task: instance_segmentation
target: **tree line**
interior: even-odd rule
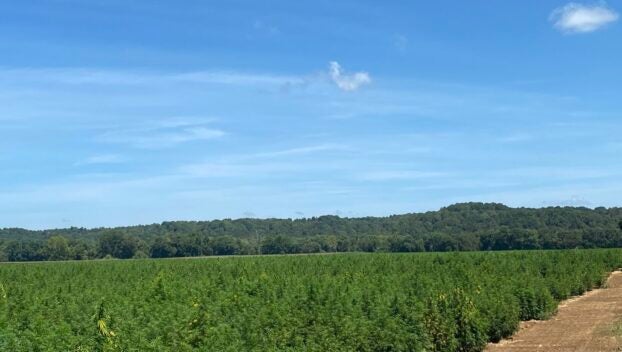
[[[594,209],[569,207],[529,208],[511,208],[501,204],[465,203],[450,206],[437,211],[380,217],[346,218],[335,216],[323,216],[305,219],[231,219],[208,221],[177,221],[158,224],[128,227],[88,229],[76,228],[35,231],[20,229],[0,229],[0,261],[78,260],[105,258],[160,258],[223,255],[289,254],[300,253],[345,252],[403,252],[550,249],[622,247],[622,208],[598,208]]]

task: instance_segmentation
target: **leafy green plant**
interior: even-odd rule
[[[487,341],[497,341],[512,334],[522,319],[545,319],[554,313],[559,300],[603,284],[607,273],[622,266],[622,249],[588,250],[406,254],[350,254],[323,256],[283,256],[182,260],[158,260],[67,262],[0,265],[0,350],[20,352],[33,351],[308,351],[425,351],[470,352],[481,351]]]

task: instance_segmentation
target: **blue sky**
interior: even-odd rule
[[[462,201],[493,201],[515,206],[537,207],[554,205],[619,206],[622,192],[622,98],[619,91],[622,74],[622,25],[619,20],[622,1],[569,3],[562,1],[314,1],[304,2],[282,1],[129,1],[25,0],[0,3],[0,227],[48,228],[74,226],[113,226],[176,220],[252,217],[307,217],[325,214],[348,216],[384,215],[429,210]]]

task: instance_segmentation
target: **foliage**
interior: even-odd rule
[[[324,216],[306,219],[247,219],[188,222],[181,221],[150,225],[108,229],[102,228],[89,230],[76,228],[40,231],[29,231],[21,229],[0,229],[0,261],[25,261],[91,259],[109,256],[117,258],[141,258],[147,256],[154,258],[220,255],[271,254],[337,252],[438,252],[453,251],[600,248],[622,247],[622,209],[556,207],[539,209],[511,208],[498,204],[466,203],[455,205],[433,212],[385,217],[343,218],[335,216]]]
[[[98,240],[98,252],[101,256],[105,256],[109,255],[116,258],[125,259],[132,258],[139,249],[139,241],[135,238],[125,234],[120,231],[111,230],[100,236]]]
[[[548,318],[555,310],[558,301],[601,285],[608,272],[622,265],[622,249],[594,250],[397,254],[362,254],[246,257],[182,260],[84,261],[80,262],[0,264],[0,351],[225,351],[481,351],[487,341],[496,341],[513,333],[521,319]]]

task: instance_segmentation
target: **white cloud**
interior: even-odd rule
[[[367,72],[359,72],[348,75],[344,74],[340,65],[338,62],[332,61],[330,65],[329,73],[332,80],[341,90],[348,91],[354,91],[358,89],[363,85],[371,83],[371,78]]]
[[[554,10],[550,17],[550,21],[554,23],[555,28],[565,33],[585,33],[592,32],[601,28],[606,25],[618,20],[619,16],[617,12],[609,8],[604,2],[593,5],[587,5],[576,3],[570,3]]]

